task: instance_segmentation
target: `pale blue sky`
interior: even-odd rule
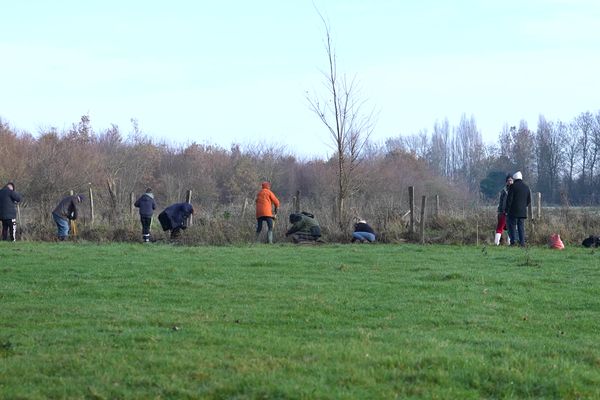
[[[320,71],[326,68],[322,24],[311,0],[221,1],[80,1],[0,0],[0,116],[14,127],[34,133],[45,127],[67,128],[83,114],[90,113],[94,129],[104,129],[114,122],[126,133],[131,130],[130,118],[136,118],[145,133],[177,143],[213,143],[228,147],[232,143],[260,142],[285,145],[296,154],[324,156],[330,152],[328,134],[308,106],[305,92],[325,94]],[[504,123],[515,124],[525,118],[534,129],[540,112],[551,120],[568,120],[583,111],[600,110],[600,2],[595,0],[415,1],[368,0],[314,1],[331,26],[338,59],[338,70],[359,79],[362,95],[379,113],[373,137],[375,141],[432,128],[435,121],[447,118],[455,126],[463,113],[474,116],[486,142],[495,141]]]

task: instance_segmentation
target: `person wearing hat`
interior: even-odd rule
[[[0,219],[2,223],[2,229],[1,238],[5,241],[16,241],[16,221],[17,209],[16,205],[21,201],[21,195],[14,190],[14,183],[8,182],[0,191]]]
[[[495,233],[494,244],[499,246],[501,239],[502,235],[507,226],[506,223],[506,208],[508,192],[510,187],[513,183],[512,175],[508,174],[505,180],[505,185],[500,192],[499,198],[499,202],[497,210],[497,225]]]
[[[529,187],[523,181],[522,172],[518,171],[512,176],[513,180],[513,183],[508,191],[506,206],[507,220],[509,235],[511,246],[515,246],[518,242],[521,247],[525,246],[525,229],[524,222],[527,217],[527,209],[531,202],[531,195]]]
[[[76,195],[66,196],[61,200],[52,213],[53,218],[57,226],[57,236],[59,241],[63,241],[68,237],[70,230],[70,226],[69,221],[75,221],[78,216],[78,212],[77,205],[81,203],[85,198],[81,193]]]
[[[256,239],[258,242],[262,230],[263,222],[266,222],[268,231],[267,232],[267,240],[269,244],[273,244],[273,227],[277,212],[280,202],[271,190],[271,185],[268,181],[261,184],[261,189],[257,194],[255,202],[256,204],[256,217],[257,221],[256,234]]]
[[[354,226],[354,231],[352,235],[352,243],[358,241],[361,243],[371,243],[375,242],[376,238],[375,233],[371,226],[367,224],[365,220],[359,220]]]
[[[134,204],[135,207],[139,208],[139,211],[142,228],[142,239],[144,243],[150,242],[150,231],[152,220],[153,213],[156,208],[156,204],[154,198],[151,188],[147,188],[144,194],[139,197]]]

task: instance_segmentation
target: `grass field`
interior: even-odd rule
[[[386,398],[600,398],[600,253],[577,247],[559,251],[541,248],[523,249],[446,246],[376,245],[205,247],[121,244],[112,245],[32,243],[0,243],[0,399],[72,398],[112,399],[119,398],[295,398]]]

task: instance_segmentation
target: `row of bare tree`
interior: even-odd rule
[[[494,198],[506,174],[520,169],[533,190],[541,192],[547,202],[558,204],[593,205],[600,204],[600,113],[582,112],[568,122],[548,120],[540,114],[536,130],[529,129],[526,121],[521,121],[518,127],[505,125],[499,135],[498,144],[485,145],[473,117],[463,116],[457,127],[450,127],[448,120],[436,123],[430,135],[425,129],[417,134],[389,139],[387,145],[389,150],[397,149],[413,154],[420,160],[424,160],[434,173],[454,181],[464,181],[472,192],[480,190],[485,197]]]

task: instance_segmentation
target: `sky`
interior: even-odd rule
[[[549,120],[569,120],[582,112],[600,110],[600,3],[596,0],[455,0],[329,0],[185,1],[92,0],[18,1],[0,0],[0,117],[13,128],[35,134],[49,128],[67,129],[87,113],[96,132],[117,124],[125,136],[132,131],[131,119],[136,119],[143,133],[172,144],[215,144],[229,149],[230,144],[283,146],[296,156],[325,157],[333,152],[327,130],[310,108],[306,97],[328,99],[322,73],[327,69],[324,26],[317,9],[328,23],[336,53],[338,73],[357,80],[366,108],[377,111],[371,139],[375,142],[432,129],[435,122],[448,119],[451,126],[457,126],[462,114],[474,117],[486,143],[495,142],[504,125],[517,125],[524,119],[533,130],[541,113]]]

